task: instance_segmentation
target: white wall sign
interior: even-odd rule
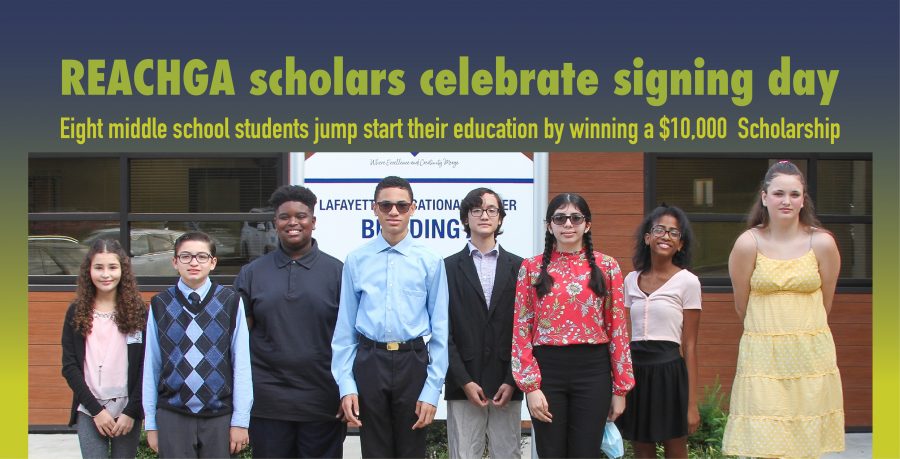
[[[521,153],[406,153],[316,153],[306,160],[304,166],[304,183],[319,197],[316,208],[317,230],[313,233],[321,249],[343,261],[349,252],[375,237],[381,231],[372,208],[375,186],[384,176],[395,175],[410,180],[417,208],[410,222],[410,234],[445,257],[462,249],[467,239],[458,213],[459,203],[470,190],[479,187],[487,187],[497,192],[503,199],[507,214],[502,226],[503,233],[498,240],[505,249],[524,257],[532,256],[533,200],[533,165],[531,159]]]

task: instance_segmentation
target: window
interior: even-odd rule
[[[795,163],[806,175],[810,194],[816,207],[816,212],[824,227],[833,232],[842,256],[839,287],[871,289],[872,272],[872,162],[869,153],[839,156],[822,154],[751,155],[743,156],[719,154],[647,154],[645,166],[648,177],[645,183],[645,210],[649,211],[661,202],[681,207],[691,220],[695,235],[693,271],[701,277],[705,286],[729,286],[727,259],[735,239],[746,227],[745,216],[758,195],[760,182],[773,162],[786,159]]]
[[[78,157],[71,155],[33,155],[29,157],[29,274],[31,283],[73,283],[75,278],[62,281],[57,275],[75,276],[90,244],[98,238],[118,239],[130,254],[136,275],[144,277],[175,277],[171,264],[174,240],[184,232],[197,230],[207,232],[216,244],[218,263],[215,275],[234,276],[243,264],[275,248],[277,243],[267,202],[272,191],[284,182],[286,154],[272,154],[264,156],[232,155],[205,156],[105,155]]]

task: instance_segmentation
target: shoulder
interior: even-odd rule
[[[830,231],[820,228],[811,228],[811,243],[814,250],[820,250],[824,251],[837,250],[837,245],[833,235]]]
[[[214,294],[218,296],[225,297],[237,294],[237,290],[232,287],[217,283],[213,283]]]
[[[343,262],[331,255],[323,251],[319,250],[319,258],[318,262],[326,265],[327,266],[336,267],[339,271],[343,266]]]
[[[687,269],[683,269],[675,275],[678,276],[678,280],[685,290],[701,290],[701,284],[698,276],[693,273]]]
[[[170,296],[171,296],[172,292],[173,286],[170,286],[165,289],[155,294],[151,298],[151,304],[161,301]]]
[[[812,228],[811,241],[812,248],[816,257],[821,262],[823,261],[840,263],[840,256],[837,244],[832,233],[826,230],[819,228]]]
[[[754,233],[755,229],[748,229],[743,232],[736,240],[733,247],[732,253],[740,255],[744,255],[755,254],[757,250],[757,237]]]
[[[414,241],[410,247],[413,252],[419,257],[423,260],[428,263],[433,264],[438,262],[443,263],[443,258],[435,251],[429,247],[423,244],[418,241]]]
[[[624,281],[626,283],[636,282],[636,281],[640,274],[640,271],[631,271],[625,276]]]
[[[699,286],[700,282],[699,277],[689,270],[687,269],[683,269],[676,274],[680,277],[681,281],[690,284],[695,284]]]
[[[359,260],[365,256],[365,248],[370,244],[366,242],[366,244],[355,249],[347,253],[344,263],[345,267],[355,267],[355,265],[359,263]]]
[[[265,260],[272,260],[275,256],[276,251],[273,251],[258,257],[243,266],[242,267],[239,272],[239,276],[246,275],[251,275],[255,272],[260,270],[264,266]]]
[[[598,251],[593,252],[596,262],[602,268],[609,269],[620,270],[619,264],[615,258],[611,256],[602,253]]]
[[[539,269],[543,261],[543,254],[539,254],[537,255],[523,259],[521,266],[524,268],[531,270],[532,269]]]
[[[501,255],[508,257],[509,260],[513,263],[519,265],[523,262],[523,257],[517,255],[504,249],[501,245],[499,249]]]

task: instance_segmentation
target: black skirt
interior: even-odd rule
[[[646,442],[658,442],[686,436],[688,432],[687,414],[689,381],[685,361],[680,355],[679,344],[667,341],[633,341],[631,347],[635,385],[626,398],[626,411],[615,421],[623,438],[631,441]]]

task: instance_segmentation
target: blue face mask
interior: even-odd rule
[[[601,447],[603,452],[611,459],[615,459],[624,456],[624,447],[623,440],[615,424],[611,421],[607,421],[604,431]]]

